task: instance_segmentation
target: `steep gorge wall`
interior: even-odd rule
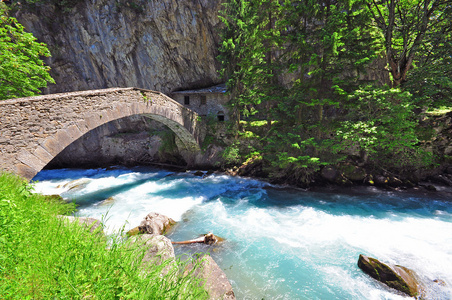
[[[81,0],[69,11],[64,11],[50,4],[38,5],[33,9],[20,9],[15,16],[20,22],[42,42],[47,44],[53,56],[47,62],[52,69],[51,74],[56,81],[56,85],[51,85],[43,92],[52,93],[114,87],[127,87],[132,86],[160,91],[166,93],[180,89],[209,86],[221,82],[217,72],[219,65],[215,58],[218,54],[218,28],[220,24],[217,14],[221,7],[221,0],[137,0],[133,1],[117,0]]]

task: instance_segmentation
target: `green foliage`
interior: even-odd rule
[[[45,44],[36,42],[36,38],[30,33],[25,32],[23,26],[17,22],[17,20],[8,16],[7,10],[3,3],[0,3],[0,100],[5,99],[20,97],[32,96],[41,93],[39,89],[47,86],[47,83],[54,83],[54,80],[50,77],[49,72],[50,68],[45,66],[41,58],[51,56]]]
[[[390,168],[394,165],[401,167],[419,167],[433,163],[431,154],[417,147],[419,142],[416,130],[418,123],[413,111],[413,98],[410,93],[399,89],[384,87],[367,86],[362,89],[358,89],[348,96],[348,101],[343,105],[350,110],[336,132],[340,142],[336,145],[335,150],[356,149],[367,155],[377,164],[381,167]]]
[[[264,160],[276,169],[275,176],[283,176],[284,170],[309,180],[309,173],[327,163],[338,163],[348,155],[358,153],[364,161],[378,167],[388,168],[392,165],[404,170],[429,166],[433,161],[433,154],[421,149],[418,134],[422,134],[414,111],[421,111],[425,106],[436,107],[450,103],[451,74],[452,7],[442,0],[392,1],[273,1],[269,0],[253,1],[227,0],[219,17],[224,23],[219,59],[223,64],[222,74],[225,78],[232,97],[231,104],[236,123],[236,138],[252,146],[248,148],[237,142],[225,153],[233,160],[237,157],[245,157],[254,151],[262,152]],[[386,59],[396,89],[384,88],[384,69],[379,70],[380,82],[373,82],[365,77],[373,62]],[[267,123],[264,131],[250,125],[252,122]],[[240,118],[245,118],[248,122],[240,122]]]
[[[434,17],[439,19],[437,25],[429,27],[429,33],[425,35],[423,43],[420,45],[411,70],[403,87],[412,93],[418,106],[428,107],[431,110],[443,106],[450,106],[452,102],[452,58],[450,54],[450,49],[452,49],[452,7],[448,5]]]
[[[280,36],[280,29],[279,16],[282,11],[282,6],[279,1],[271,0],[248,1],[233,0],[224,2],[224,8],[220,13],[220,18],[224,24],[224,28],[221,33],[222,41],[219,59],[224,67],[222,73],[227,79],[227,85],[232,95],[232,100],[230,104],[233,116],[232,117],[238,128],[241,115],[247,117],[257,115],[266,116],[269,123],[271,118],[270,109],[274,102],[275,93],[281,88],[276,79],[280,71],[276,56],[276,52],[282,48]]]
[[[29,185],[18,177],[3,173],[0,177],[0,288],[2,298],[9,299],[207,299],[207,294],[200,286],[200,281],[190,276],[182,276],[179,270],[185,270],[185,263],[167,261],[160,265],[151,264],[146,267],[141,265],[141,260],[144,254],[143,250],[129,243],[124,243],[119,237],[107,242],[106,238],[99,234],[92,234],[85,228],[75,223],[70,224],[55,216],[68,211],[68,204],[50,199],[44,196],[32,193]]]
[[[240,143],[237,142],[225,148],[222,154],[226,166],[235,165],[236,165],[242,162],[242,159],[240,153],[240,148],[239,150]]]
[[[367,6],[375,25],[379,28],[384,39],[384,49],[392,81],[394,87],[407,82],[409,76],[408,73],[414,65],[430,59],[435,60],[436,46],[444,45],[444,37],[450,41],[451,17],[451,9],[450,1],[446,0],[393,0],[391,1],[363,1]]]

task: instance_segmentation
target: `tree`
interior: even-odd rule
[[[322,161],[331,161],[332,157],[330,148],[331,142],[331,133],[334,132],[339,112],[343,113],[344,107],[342,103],[346,98],[347,94],[357,88],[360,82],[360,77],[365,71],[365,67],[378,56],[379,44],[377,33],[370,25],[370,20],[367,9],[355,1],[313,1],[288,1],[284,7],[284,24],[287,29],[281,34],[285,45],[285,69],[293,71],[293,80],[288,86],[288,96],[284,98],[274,110],[278,115],[278,121],[275,125],[278,132],[277,138],[273,144],[280,161],[296,162],[303,166]],[[281,144],[290,146],[281,152]]]
[[[426,38],[436,31],[441,27],[450,27],[450,13],[452,1],[448,0],[374,0],[367,1],[367,5],[372,15],[375,22],[380,29],[384,37],[384,44],[387,62],[388,62],[394,87],[398,86],[406,81],[408,72],[412,67]]]
[[[41,93],[39,89],[47,86],[47,83],[55,83],[49,73],[50,68],[44,64],[40,57],[49,57],[50,53],[46,45],[42,43],[37,42],[35,37],[30,33],[25,32],[24,28],[15,18],[9,17],[6,6],[0,2],[0,99],[4,99],[31,96]]]
[[[258,114],[260,118],[265,117],[271,125],[271,106],[280,95],[274,91],[278,86],[277,78],[279,65],[276,61],[276,52],[280,49],[278,21],[281,8],[279,1],[271,0],[245,1],[240,0],[231,0],[224,3],[224,8],[220,13],[220,18],[224,25],[221,35],[223,42],[221,47],[219,59],[223,66],[222,74],[227,80],[227,85],[233,99],[230,104],[233,108],[233,116],[238,126],[241,116],[249,117]]]
[[[448,5],[442,13],[438,16],[437,23],[441,26],[432,26],[428,35],[425,36],[424,41],[419,48],[418,54],[406,82],[403,84],[403,88],[412,93],[417,105],[431,109],[443,106],[450,106],[452,102],[452,58],[451,54],[452,44],[452,5]]]
[[[451,7],[446,0],[327,0],[283,1],[261,0],[257,1],[227,0],[224,7],[236,9],[223,11],[223,20],[226,26],[223,37],[222,55],[224,68],[238,115],[247,115],[251,108],[265,112],[255,115],[262,120],[274,121],[268,129],[254,136],[260,143],[252,142],[251,153],[258,149],[265,161],[281,174],[295,175],[302,181],[309,181],[309,173],[326,163],[337,163],[346,158],[377,168],[389,168],[395,165],[406,171],[431,164],[432,155],[420,149],[416,129],[420,118],[414,114],[418,99],[430,104],[444,98],[444,92],[452,89],[452,68],[450,50],[452,43]],[[371,64],[386,60],[395,88],[382,85],[388,71],[379,65],[381,76],[365,76]]]

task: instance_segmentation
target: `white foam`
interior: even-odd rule
[[[227,239],[226,248],[217,261],[233,282],[241,299],[257,297],[280,299],[325,297],[343,293],[345,298],[364,299],[406,299],[384,288],[358,270],[357,265],[358,255],[362,253],[388,263],[399,264],[410,268],[432,280],[438,278],[445,281],[448,286],[452,286],[452,215],[443,207],[433,211],[433,216],[429,217],[398,211],[389,206],[387,213],[383,202],[376,206],[380,213],[373,216],[362,210],[373,209],[366,206],[356,209],[348,203],[346,209],[337,212],[331,204],[341,203],[340,196],[330,200],[320,199],[312,205],[307,201],[297,204],[274,206],[260,204],[267,196],[263,188],[267,184],[238,177],[233,178],[222,175],[214,175],[203,178],[187,174],[179,174],[172,178],[163,178],[161,173],[155,172],[143,173],[121,170],[110,173],[101,171],[76,173],[73,178],[65,180],[43,181],[35,184],[35,189],[50,194],[64,192],[64,184],[78,178],[89,178],[90,182],[78,193],[87,194],[100,189],[106,189],[143,180],[141,184],[114,195],[111,204],[100,202],[80,210],[80,215],[102,218],[106,216],[107,232],[111,233],[125,225],[127,230],[138,225],[148,212],[159,212],[180,222],[189,211],[190,219],[200,223],[190,234],[189,238],[203,230],[217,230],[219,235]],[[282,269],[288,266],[290,270],[286,275]],[[444,287],[440,292],[451,295]],[[305,193],[300,193],[299,197],[304,197]]]

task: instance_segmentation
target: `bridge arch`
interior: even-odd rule
[[[199,145],[201,137],[200,123],[197,114],[162,93],[153,91],[135,88],[111,88],[107,89],[48,95],[0,101],[0,169],[14,172],[30,180],[64,149],[76,140],[95,128],[114,120],[135,115],[144,115],[162,123],[171,129],[182,142],[186,151],[193,153],[200,151]]]

